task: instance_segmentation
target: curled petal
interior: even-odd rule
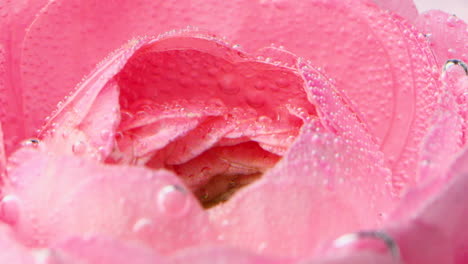
[[[127,263],[130,259],[132,263],[139,264],[163,264],[168,263],[159,256],[151,249],[141,244],[110,239],[103,237],[88,237],[86,238],[74,237],[61,242],[54,246],[49,257],[50,263],[75,263],[98,264],[106,263],[121,264]]]
[[[418,15],[418,11],[415,4],[414,4],[413,0],[375,0],[373,1],[381,7],[389,10],[403,17],[412,22],[416,19]]]
[[[268,255],[302,257],[308,256],[319,247],[321,242],[332,239],[340,234],[358,229],[375,227],[380,225],[386,212],[392,208],[393,204],[390,192],[390,171],[385,168],[382,154],[363,125],[332,85],[324,76],[305,63],[299,63],[298,68],[307,84],[305,88],[308,92],[309,98],[317,107],[321,120],[307,120],[298,138],[280,162],[261,179],[237,193],[230,201],[210,210],[211,219],[220,234],[218,238],[226,243]]]
[[[17,166],[9,173],[3,199],[9,199],[9,210],[3,212],[0,218],[10,224],[21,239],[31,246],[47,246],[72,236],[95,235],[101,234],[109,237],[140,241],[162,253],[167,253],[191,245],[211,241],[212,233],[207,223],[206,216],[195,199],[183,186],[179,179],[171,173],[163,170],[151,171],[144,168],[109,166],[71,156],[49,155],[36,151],[26,149],[18,152],[10,159],[10,163],[18,162]]]
[[[404,199],[399,210],[400,214],[395,219],[394,224],[389,224],[387,230],[396,238],[401,250],[403,261],[408,264],[419,263],[454,263],[458,264],[465,263],[468,259],[466,248],[468,244],[468,233],[465,227],[465,219],[468,219],[468,197],[466,191],[468,187],[468,150],[465,148],[462,154],[457,157],[448,171],[447,176],[416,188]],[[415,203],[418,197],[423,197],[419,203]],[[428,190],[433,193],[428,200]],[[420,254],[421,251],[428,252],[428,254]]]
[[[456,59],[468,61],[468,47],[466,44],[468,37],[467,23],[454,15],[453,15],[437,10],[431,10],[420,15],[415,23],[416,27],[423,33],[425,34],[430,44],[433,51],[434,51],[439,65],[443,65],[448,59]]]

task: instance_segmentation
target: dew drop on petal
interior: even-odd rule
[[[142,234],[146,234],[150,233],[154,226],[153,223],[150,219],[146,218],[141,218],[137,220],[133,226],[132,231],[135,233]]]
[[[158,195],[158,208],[164,213],[170,215],[174,217],[179,217],[184,215],[188,211],[189,207],[189,201],[188,196],[186,192],[182,187],[175,185],[169,185],[162,188]]]
[[[83,154],[86,150],[86,144],[82,141],[78,141],[73,144],[72,149],[73,153],[77,154],[80,155],[78,154]]]
[[[0,220],[8,224],[13,225],[18,221],[19,217],[19,202],[16,196],[11,195],[7,195],[1,200],[0,205]]]
[[[240,92],[240,87],[236,82],[236,76],[232,74],[224,74],[218,81],[219,87],[222,92],[229,95],[234,95]]]
[[[37,148],[40,143],[40,140],[36,138],[32,138],[28,139],[22,142],[21,145],[24,147],[28,147]]]

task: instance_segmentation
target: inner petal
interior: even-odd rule
[[[192,49],[167,49],[167,45],[161,44],[161,49],[154,48],[140,50],[130,59],[124,68],[116,77],[120,90],[121,122],[118,129],[114,150],[106,162],[143,165],[156,169],[164,168],[175,172],[181,177],[206,208],[228,199],[238,189],[260,177],[265,171],[274,166],[297,136],[303,123],[302,118],[316,116],[315,108],[307,99],[302,80],[294,70],[250,59],[225,47],[216,47],[217,51]]]

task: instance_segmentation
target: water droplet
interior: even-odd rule
[[[86,144],[82,141],[78,141],[76,142],[72,145],[72,149],[73,153],[77,154],[80,155],[78,154],[83,154],[86,150]]]
[[[248,93],[250,94],[246,95],[246,100],[247,104],[254,108],[259,108],[264,106],[265,102],[265,98],[263,94],[257,93]]]
[[[162,212],[170,215],[174,217],[179,217],[183,215],[188,212],[189,206],[189,198],[185,190],[181,187],[177,185],[169,185],[162,188],[158,195],[158,207]]]
[[[14,225],[18,221],[19,217],[19,202],[16,196],[11,195],[7,195],[1,200],[0,205],[0,220],[10,225]]]
[[[21,145],[24,147],[30,147],[37,148],[40,143],[40,140],[36,138],[32,138],[28,139],[22,142]]]
[[[222,92],[229,95],[233,95],[239,93],[240,89],[240,87],[236,82],[236,76],[232,74],[226,74],[222,76],[218,81],[219,86]]]
[[[457,65],[463,68],[466,74],[468,75],[468,66],[463,61],[455,59],[449,59],[451,60],[446,60],[448,61],[444,64],[443,71],[445,72],[451,67],[455,65]]]
[[[455,27],[458,21],[458,18],[454,15],[450,16],[447,20],[447,25],[450,27]]]
[[[150,219],[146,218],[139,218],[135,223],[132,229],[133,232],[136,233],[142,234],[146,234],[150,233],[154,226],[152,221]]]
[[[112,135],[111,131],[110,131],[106,129],[104,130],[102,130],[100,134],[102,140],[106,141],[110,139],[111,137],[111,133]]]

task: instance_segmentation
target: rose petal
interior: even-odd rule
[[[17,147],[16,144],[26,136],[24,127],[25,119],[22,98],[28,96],[21,87],[21,83],[19,66],[21,57],[22,42],[26,33],[27,26],[32,22],[37,11],[46,4],[47,0],[22,1],[6,0],[0,4],[0,33],[0,100],[1,104],[0,111],[0,121],[4,126],[6,152],[10,153]]]
[[[20,163],[8,176],[8,183],[4,190],[5,197],[13,197],[16,203],[10,206],[10,210],[0,218],[6,219],[16,212],[17,216],[11,223],[20,237],[30,245],[47,245],[74,236],[101,234],[115,238],[141,241],[163,253],[167,253],[186,246],[211,241],[211,232],[205,214],[191,194],[183,188],[179,178],[167,171],[151,171],[143,168],[112,166],[108,166],[74,157],[56,155],[52,156],[39,152],[25,149],[18,152],[10,159],[10,163]]]
[[[418,11],[415,4],[414,4],[413,0],[372,0],[381,7],[385,9],[387,9],[405,18],[409,21],[413,22],[418,16]]]
[[[219,247],[213,246],[215,247],[201,247],[191,248],[178,252],[170,257],[170,264],[181,264],[189,262],[195,264],[204,264],[206,263],[217,264],[280,264],[278,263],[285,264],[293,263],[292,261],[284,259],[273,259],[261,256],[256,255],[236,249],[232,249]]]
[[[74,237],[60,243],[54,247],[52,252],[56,255],[58,255],[57,259],[66,258],[68,262],[62,262],[65,263],[70,263],[71,260],[74,263],[99,264],[106,263],[119,264],[128,263],[131,259],[131,263],[140,264],[160,264],[167,263],[150,248],[140,244],[127,242],[127,243],[102,237],[90,237],[86,238]]]
[[[440,109],[435,113],[434,118],[433,126],[426,136],[423,142],[420,157],[420,168],[419,172],[420,182],[428,182],[439,177],[443,177],[451,164],[454,155],[462,149],[466,136],[464,130],[464,123],[466,123],[464,116],[465,102],[461,100],[464,95],[460,94],[462,90],[459,86],[461,79],[468,79],[462,67],[457,67],[455,64],[443,71],[442,78],[444,91],[441,96],[440,103]]]
[[[438,10],[431,10],[420,15],[415,23],[416,27],[422,32],[425,33],[437,58],[438,65],[441,65],[449,59],[458,59],[468,61],[468,45],[466,44],[468,37],[467,23],[457,17]]]
[[[6,159],[4,143],[4,138],[2,126],[1,121],[0,123],[0,175],[2,175],[2,177],[0,177],[0,186],[2,185],[3,181],[3,173],[5,172],[6,166]]]
[[[226,3],[221,1],[185,2],[163,2],[145,1],[132,3],[120,0],[111,5],[90,1],[65,0],[51,2],[33,24],[25,41],[24,62],[22,69],[26,91],[34,94],[33,98],[43,98],[42,109],[37,109],[36,104],[26,102],[27,112],[35,112],[37,118],[29,119],[29,125],[36,127],[39,119],[52,109],[51,102],[56,101],[68,92],[66,87],[71,87],[101,58],[125,40],[137,35],[159,34],[169,29],[180,29],[188,25],[201,27],[222,36],[227,36],[250,51],[275,43],[285,46],[296,54],[313,60],[315,64],[324,66],[329,75],[337,81],[337,85],[356,104],[358,112],[382,145],[387,160],[396,174],[394,184],[400,188],[415,181],[407,175],[414,175],[418,158],[416,149],[429,126],[429,118],[433,112],[431,104],[434,100],[438,85],[433,76],[435,63],[424,39],[400,18],[382,11],[373,5],[352,1],[255,1],[239,0]],[[31,85],[49,80],[48,86],[55,94],[37,95]],[[54,69],[70,69],[59,75],[43,65],[49,65]],[[61,45],[62,49],[56,49],[52,43]],[[113,26],[103,28],[103,24]],[[83,55],[82,49],[89,51]],[[80,36],[86,36],[85,42]]]
[[[388,184],[390,173],[384,166],[382,154],[371,137],[330,82],[309,65],[302,63],[298,66],[306,81],[310,99],[316,104],[321,120],[325,127],[317,121],[308,121],[295,143],[279,163],[258,181],[235,194],[229,201],[210,210],[211,218],[219,233],[219,239],[226,243],[267,255],[297,257],[310,256],[322,241],[332,239],[340,234],[358,229],[379,226],[382,219],[382,214],[391,209],[392,201]]]
[[[13,238],[13,233],[9,227],[2,224],[0,224],[0,263],[4,263],[27,264],[31,264],[35,263],[32,255],[26,248]]]
[[[421,263],[454,263],[459,264],[468,262],[468,255],[466,250],[468,243],[468,233],[465,227],[465,220],[468,219],[468,197],[466,191],[468,187],[468,150],[465,148],[464,152],[456,158],[447,175],[444,179],[437,181],[431,185],[438,185],[438,191],[428,199],[426,194],[428,185],[422,186],[413,190],[413,195],[405,199],[401,205],[400,211],[404,213],[399,215],[399,221],[394,224],[390,224],[386,229],[396,238],[401,250],[404,263],[412,264]],[[425,197],[424,201],[415,206],[412,200],[414,195]],[[428,252],[422,255],[421,252]]]
[[[332,252],[328,255],[316,260],[316,259],[299,262],[299,264],[373,264],[377,263],[382,264],[392,264],[396,262],[388,255],[385,255],[372,252],[360,251],[352,251],[350,252],[344,252],[346,253],[338,252]]]

